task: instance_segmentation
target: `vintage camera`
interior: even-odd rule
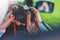
[[[27,13],[30,12],[31,14],[31,21],[35,21],[34,20],[33,16],[34,18],[34,13],[31,11],[27,5],[15,5],[12,9],[13,15],[15,15],[15,20],[20,21],[22,23],[26,23],[27,19]]]

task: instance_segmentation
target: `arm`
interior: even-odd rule
[[[27,16],[27,28],[28,32],[31,32],[31,15],[28,11]]]
[[[14,16],[13,15],[11,16],[12,11],[10,11],[4,20],[2,24],[0,24],[0,37],[2,37],[5,32],[7,27],[11,24],[13,19],[14,19]]]

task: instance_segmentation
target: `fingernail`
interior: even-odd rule
[[[13,16],[13,14],[9,14],[12,16]]]

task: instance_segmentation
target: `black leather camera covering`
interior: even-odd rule
[[[17,7],[19,8],[14,7],[12,10],[13,11],[13,15],[15,15],[15,20],[17,20],[23,23],[26,23],[27,19],[27,13],[30,12],[31,14],[31,21],[34,21],[34,13],[29,9],[25,10],[23,7],[23,6],[18,5]]]

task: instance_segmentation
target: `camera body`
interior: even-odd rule
[[[34,19],[33,16],[34,18],[34,13],[31,11],[27,5],[16,5],[12,8],[12,12],[14,16],[15,14],[15,20],[20,21],[22,23],[26,23],[27,19],[27,13],[30,12],[31,14],[31,21],[35,20]]]

